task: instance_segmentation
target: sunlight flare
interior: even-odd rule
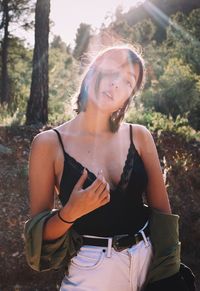
[[[53,22],[51,30],[53,34],[60,35],[65,42],[72,44],[75,38],[77,29],[81,23],[86,23],[91,25],[93,29],[99,29],[102,25],[104,23],[108,24],[112,19],[118,6],[122,7],[122,12],[127,12],[131,7],[141,5],[146,0],[105,0],[99,1],[87,0],[83,1],[77,0],[72,1],[60,0],[51,0],[51,19]]]
[[[172,26],[174,30],[174,33],[177,33],[178,31],[182,38],[195,44],[197,43],[199,44],[200,42],[177,23],[174,21],[164,13],[157,7],[152,3],[148,1],[146,1],[144,7],[147,11],[161,26],[165,28],[168,24]]]

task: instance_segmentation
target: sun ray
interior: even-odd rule
[[[122,6],[124,12],[131,8],[131,7],[141,5],[146,0],[103,0],[99,1],[87,0],[83,1],[75,0],[71,1],[61,0],[51,0],[51,18],[54,24],[51,28],[52,33],[55,34],[60,35],[65,42],[73,44],[75,37],[77,28],[81,22],[89,24],[95,29],[100,29],[101,25],[106,22],[106,16],[110,16],[115,14],[115,11],[118,6]]]
[[[178,31],[182,38],[188,41],[193,42],[193,44],[199,45],[200,43],[194,36],[189,33],[181,26],[176,22],[169,17],[162,11],[151,2],[147,1],[146,1],[144,5],[144,7],[149,14],[163,27],[165,28],[167,24],[172,26],[174,30],[174,34]]]

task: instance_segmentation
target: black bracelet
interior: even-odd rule
[[[76,220],[72,221],[68,221],[62,218],[60,214],[61,208],[57,213],[60,220],[64,222],[65,223],[69,224],[73,224]]]

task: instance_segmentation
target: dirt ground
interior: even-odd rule
[[[0,218],[0,291],[52,291],[59,290],[59,285],[62,279],[64,272],[63,270],[39,273],[32,270],[27,266],[24,251],[23,232],[24,222],[29,218],[28,195],[28,178],[27,174],[28,166],[28,157],[30,148],[30,144],[33,138],[38,132],[46,129],[41,129],[34,127],[30,127],[21,126],[19,127],[0,127],[0,205],[1,205]],[[154,134],[154,138],[157,146],[162,167],[166,175],[166,183],[173,212],[180,215],[180,239],[182,243],[182,261],[190,267],[191,267],[197,279],[197,290],[200,290],[200,167],[199,163],[200,159],[200,144],[195,141],[186,142],[182,137],[171,133],[164,133],[160,135]]]

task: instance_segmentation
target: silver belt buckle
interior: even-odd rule
[[[115,251],[120,252],[125,249],[129,247],[130,246],[124,246],[120,245],[120,239],[126,237],[130,235],[127,234],[123,234],[125,235],[117,235],[113,237],[113,240],[112,245]]]

